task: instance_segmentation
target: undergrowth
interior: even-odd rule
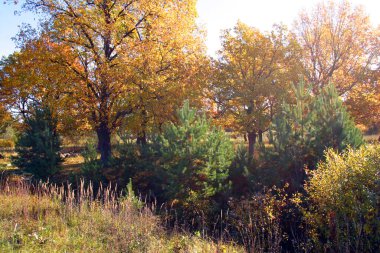
[[[7,179],[0,182],[0,252],[243,252],[243,250],[232,245],[215,242],[198,236],[184,233],[174,232],[169,233],[161,226],[158,216],[153,214],[154,207],[150,207],[146,205],[137,205],[132,198],[124,197],[110,186],[101,188],[95,193],[91,186],[85,186],[82,181],[78,189],[74,190],[68,185],[60,187],[45,183],[34,185],[18,179],[13,180]]]

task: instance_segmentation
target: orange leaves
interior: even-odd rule
[[[329,83],[333,83],[337,89],[340,95],[344,97],[346,104],[358,123],[372,124],[374,122],[379,122],[378,118],[379,92],[374,86],[377,86],[377,81],[373,78],[373,74],[379,71],[380,57],[379,28],[372,27],[369,18],[361,7],[353,8],[348,1],[343,1],[337,4],[333,1],[319,3],[311,12],[302,11],[294,26],[294,39],[301,45],[300,57],[302,64],[303,74],[307,81],[313,85],[313,93],[318,94],[322,88]]]
[[[354,117],[355,121],[368,127],[371,127],[372,124],[380,124],[380,86],[378,76],[377,79],[356,86],[354,88],[350,93],[345,102],[348,108]]]
[[[214,84],[211,88],[216,102],[221,104],[224,119],[237,130],[242,132],[265,130],[268,126],[279,101],[284,94],[291,80],[284,77],[289,77],[291,66],[287,66],[286,60],[291,61],[290,56],[288,60],[286,55],[291,55],[293,49],[289,46],[286,28],[278,26],[270,33],[265,34],[254,28],[247,26],[239,21],[233,30],[227,30],[223,33],[222,40],[223,47],[219,54],[219,61],[215,63],[216,69]],[[231,118],[236,122],[231,124]]]
[[[334,83],[340,93],[343,94],[350,91],[355,85],[359,85],[362,81],[366,79],[366,73],[370,67],[378,61],[379,53],[379,45],[375,46],[373,42],[376,38],[375,30],[371,27],[369,19],[361,8],[352,8],[348,1],[344,1],[338,4],[331,1],[327,3],[320,3],[309,13],[305,12],[301,13],[295,25],[295,35],[302,48],[302,61],[306,76],[309,82],[314,83],[314,93],[318,93],[321,88],[325,86],[330,82]]]
[[[49,27],[34,41],[26,42],[20,55],[16,57],[17,61],[9,65],[8,71],[12,76],[8,81],[14,95],[14,106],[24,99],[20,94],[29,99],[50,102],[62,118],[74,117],[82,120],[87,127],[89,122],[94,130],[101,125],[106,126],[112,132],[123,125],[133,131],[149,131],[172,118],[174,110],[189,94],[193,94],[196,86],[200,86],[200,62],[206,62],[204,54],[205,50],[195,22],[196,14],[196,0],[159,0],[87,1],[29,0],[29,6],[49,16]],[[66,125],[72,126],[70,119]]]
[[[59,120],[59,127],[63,132],[71,128],[80,121],[84,117],[72,117],[75,115],[79,115],[77,109],[74,113],[76,106],[74,98],[75,98],[73,89],[74,83],[79,81],[70,73],[66,72],[66,68],[57,63],[57,62],[63,55],[68,58],[71,52],[68,48],[53,42],[43,33],[38,40],[30,40],[25,43],[20,53],[15,53],[9,57],[3,65],[2,73],[6,78],[3,79],[1,90],[7,93],[3,102],[15,112],[24,113],[29,113],[29,107],[34,103],[47,105],[52,109],[53,113]],[[63,125],[67,125],[64,129]]]

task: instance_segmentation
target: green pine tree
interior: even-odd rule
[[[312,127],[312,121],[311,123],[312,116],[310,113],[310,106],[312,99],[310,95],[310,89],[306,88],[303,81],[296,86],[292,87],[295,95],[295,103],[291,104],[283,103],[282,110],[275,118],[269,132],[270,133],[269,138],[275,149],[282,157],[286,156],[287,158],[292,159],[303,156],[311,141],[310,131]]]
[[[356,127],[354,122],[347,111],[334,86],[331,84],[325,88],[319,96],[317,96],[313,102],[312,109],[312,116],[313,114],[312,123],[313,127],[311,135],[314,136],[313,147],[318,158],[324,157],[324,151],[328,148],[332,148],[340,152],[348,147],[357,148],[363,144],[363,136],[359,129]]]
[[[13,157],[12,163],[19,168],[27,172],[31,173],[36,177],[40,179],[45,179],[59,171],[61,160],[59,153],[60,149],[60,140],[57,131],[57,121],[53,118],[51,110],[46,107],[42,107],[34,106],[33,111],[34,113],[25,120],[25,131],[21,133],[16,143],[16,148],[17,156]]]
[[[210,121],[204,116],[197,115],[195,110],[190,108],[187,100],[182,108],[178,112],[178,124],[167,124],[162,134],[157,137],[156,142],[158,151],[162,157],[163,175],[165,185],[164,190],[167,200],[179,202],[185,206],[191,204],[194,208],[200,207],[206,203],[210,197],[225,189],[230,165],[233,159],[234,154],[233,145],[229,138],[222,130],[211,125]]]
[[[318,96],[312,96],[310,90],[301,82],[294,88],[295,96],[295,103],[283,105],[281,113],[276,116],[270,129],[270,140],[273,145],[274,152],[268,155],[267,159],[274,160],[284,173],[282,176],[289,182],[301,184],[305,178],[304,167],[315,168],[319,160],[323,160],[324,152],[327,148],[332,148],[340,152],[348,147],[357,148],[363,143],[362,135],[345,108],[333,85],[328,85]]]
[[[315,161],[311,157],[313,153],[312,146],[312,139],[311,130],[313,126],[312,121],[311,106],[313,98],[310,94],[310,88],[305,86],[304,82],[300,82],[299,84],[294,86],[293,89],[295,95],[295,99],[294,103],[283,103],[281,111],[274,119],[269,131],[269,138],[270,142],[273,146],[273,152],[266,152],[266,158],[269,162],[276,170],[274,174],[279,174],[277,180],[284,180],[292,185],[297,185],[303,181],[304,177],[304,165],[310,166]]]
[[[102,167],[102,166],[98,158],[98,155],[96,147],[96,143],[90,141],[88,142],[87,142],[85,147],[83,151],[82,152],[82,156],[84,159],[84,161],[80,169],[81,169],[82,176],[86,179],[92,181],[95,185],[99,183],[103,178],[101,171]]]

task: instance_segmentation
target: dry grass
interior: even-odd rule
[[[379,139],[380,135],[379,134],[376,134],[372,135],[364,135],[364,140],[368,142],[377,142]]]
[[[91,187],[85,187],[83,182],[78,190],[72,190],[69,186],[61,187],[45,184],[40,184],[34,187],[18,178],[9,178],[2,182],[0,188],[0,252],[243,252],[239,248],[202,239],[198,237],[181,234],[168,235],[165,230],[161,227],[159,218],[153,214],[152,209],[129,197],[121,197],[110,187],[102,188],[95,194]]]

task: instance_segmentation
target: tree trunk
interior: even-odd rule
[[[261,145],[263,142],[263,132],[264,131],[260,130],[258,132],[258,141]]]
[[[102,122],[97,130],[96,129],[98,140],[98,150],[100,151],[101,157],[101,162],[103,167],[107,166],[111,157],[111,131],[107,125],[108,124],[103,123]]]
[[[147,140],[145,131],[141,131],[143,132],[140,132],[136,140],[136,143],[143,146],[147,144]]]
[[[141,112],[142,119],[141,128],[138,134],[138,136],[136,142],[137,144],[142,145],[146,145],[147,143],[146,131],[148,122],[147,116],[147,112],[144,108]],[[142,101],[141,101],[142,103],[144,102]]]
[[[256,141],[256,135],[257,135],[255,131],[251,132],[248,132],[248,154],[250,158],[252,158],[254,154],[254,148]]]

